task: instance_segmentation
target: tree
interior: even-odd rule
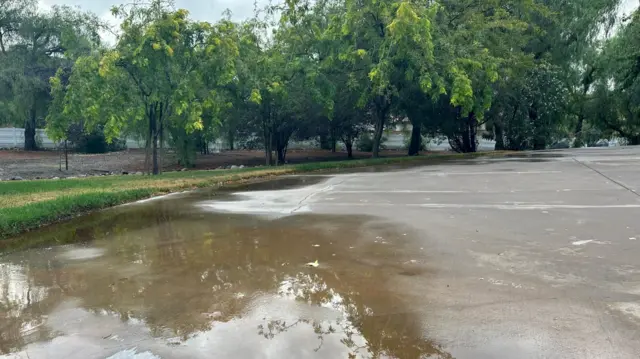
[[[186,10],[172,10],[170,3],[160,0],[155,0],[148,6],[137,5],[114,7],[112,13],[123,18],[121,33],[114,49],[108,50],[79,59],[76,63],[64,96],[61,117],[84,119],[88,129],[103,123],[108,140],[114,138],[128,128],[135,127],[138,122],[145,122],[147,149],[152,151],[150,162],[153,174],[160,173],[159,147],[163,145],[166,128],[183,128],[188,134],[203,129],[203,111],[210,110],[214,115],[221,105],[218,101],[218,87],[228,83],[233,77],[233,59],[237,54],[236,44],[227,35],[233,31],[234,24],[226,20],[214,25],[203,22],[190,21]]]
[[[637,9],[620,28],[617,34],[608,41],[601,56],[598,66],[600,68],[588,109],[591,116],[590,120],[604,131],[624,138],[630,145],[640,145],[640,9]]]
[[[285,163],[290,140],[318,137],[333,150],[338,139],[342,139],[350,157],[355,138],[363,132],[373,132],[373,156],[377,158],[385,125],[408,120],[413,125],[408,155],[419,154],[423,133],[446,138],[455,152],[476,152],[478,134],[496,139],[496,149],[543,149],[553,141],[575,135],[580,146],[583,128],[626,137],[631,144],[636,142],[635,46],[637,21],[631,17],[609,41],[605,36],[612,26],[618,0],[486,0],[389,0],[292,0],[257,13],[255,18],[237,25],[228,14],[216,24],[192,21],[185,10],[175,10],[170,0],[158,0],[115,7],[112,12],[124,21],[115,48],[100,48],[95,29],[99,28],[91,15],[57,8],[53,13],[38,13],[32,0],[3,0],[8,6],[0,12],[1,63],[10,65],[0,73],[0,106],[12,121],[30,119],[25,127],[34,134],[36,120],[46,114],[49,134],[56,139],[63,139],[71,126],[89,131],[103,129],[108,140],[127,134],[147,141],[147,163],[153,173],[160,173],[164,143],[170,143],[184,166],[192,165],[196,151],[207,153],[210,143],[223,135],[231,148],[240,140],[264,146],[266,165]],[[32,42],[34,33],[42,42]]]
[[[432,21],[438,6],[430,1],[359,1],[350,0],[343,2],[338,2],[333,5],[338,10],[331,13],[331,22],[323,35],[340,45],[330,53],[326,60],[333,64],[343,63],[348,79],[362,81],[363,92],[357,103],[362,108],[367,107],[370,111],[373,121],[374,136],[373,157],[378,157],[383,130],[391,115],[392,106],[398,95],[398,88],[392,79],[403,62],[409,59],[415,68],[405,73],[410,80],[418,82],[422,90],[428,91],[434,88],[433,61]]]
[[[4,91],[6,101],[12,103],[13,115],[13,122],[24,122],[25,134],[24,149],[29,150],[37,149],[35,134],[38,121],[46,116],[48,103],[50,99],[49,78],[55,74],[58,68],[71,65],[74,58],[84,53],[95,44],[99,42],[98,30],[101,26],[96,16],[63,6],[57,6],[47,12],[37,11],[34,1],[24,0],[13,0],[8,2],[0,15],[0,38],[0,47],[2,59],[7,66],[3,72],[3,77],[11,83],[10,90]]]
[[[528,122],[532,124],[537,135],[530,148],[541,149],[547,145],[543,139],[551,139],[550,133],[557,132],[560,136],[565,128],[573,127],[576,138],[575,145],[580,146],[588,98],[594,82],[597,69],[596,59],[601,45],[602,33],[606,34],[614,23],[615,15],[619,0],[573,0],[566,2],[549,1],[545,0],[543,4],[549,10],[532,18],[532,26],[527,33],[529,38],[524,51],[532,57],[533,62],[525,73],[527,77],[534,80],[516,89],[510,95],[530,93],[530,104],[527,112]],[[549,82],[549,75],[553,75],[553,80]],[[556,117],[550,120],[549,116]]]

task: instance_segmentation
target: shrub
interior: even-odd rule
[[[372,152],[373,150],[373,138],[370,134],[366,133],[364,133],[358,137],[356,145],[357,150],[363,152]],[[385,148],[384,143],[387,139],[387,137],[383,135],[380,141],[380,148],[381,150]]]
[[[422,140],[420,146],[419,151],[427,151],[428,149],[428,144],[430,140],[429,138],[425,136],[421,136]],[[403,149],[408,150],[410,146],[411,142],[411,134],[410,132],[407,136],[405,133],[403,140]]]
[[[126,149],[126,140],[115,139],[110,143],[107,142],[102,128],[98,128],[89,133],[84,132],[84,130],[81,125],[70,126],[67,135],[70,143],[70,147],[74,148],[75,151],[83,153],[103,153],[123,150]]]

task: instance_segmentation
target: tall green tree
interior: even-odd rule
[[[438,10],[438,5],[432,1],[391,1],[387,2],[365,1],[361,4],[356,1],[346,1],[346,11],[340,19],[340,27],[336,26],[339,35],[348,38],[349,46],[338,56],[357,63],[364,68],[368,78],[368,87],[361,100],[361,104],[367,104],[371,110],[374,128],[373,147],[373,157],[377,157],[379,153],[380,143],[384,128],[391,114],[392,106],[398,95],[398,84],[392,80],[398,71],[403,71],[407,79],[419,84],[422,91],[431,91],[440,92],[443,86],[442,77],[436,74],[433,37],[432,38],[434,18]],[[409,61],[412,68],[406,69],[402,66]]]
[[[85,119],[88,130],[99,124],[104,125],[105,134],[110,140],[140,122],[145,122],[147,147],[151,152],[150,167],[154,175],[161,171],[159,149],[163,144],[166,129],[170,127],[181,128],[187,133],[203,130],[203,112],[209,109],[214,115],[220,106],[218,88],[233,79],[233,60],[237,53],[237,46],[229,35],[235,25],[227,21],[212,25],[208,23],[190,21],[186,10],[172,10],[171,3],[159,0],[154,0],[149,6],[138,5],[114,7],[112,13],[123,18],[120,35],[114,49],[79,59],[76,63],[64,94],[61,116],[50,117],[49,133],[55,138],[60,136],[57,124],[65,118]],[[56,86],[61,82],[56,78],[53,82]]]
[[[85,53],[100,41],[98,34],[101,24],[95,15],[67,7],[57,6],[48,11],[39,11],[32,0],[12,0],[7,3],[0,14],[0,38],[0,60],[3,64],[2,77],[9,86],[5,87],[2,97],[8,108],[12,111],[10,116],[14,125],[25,124],[24,147],[27,151],[37,149],[36,134],[36,125],[42,125],[50,99],[49,78],[53,76],[59,68],[71,66],[74,59]]]
[[[617,33],[607,43],[597,65],[600,70],[596,75],[595,88],[587,105],[590,121],[603,131],[624,138],[630,145],[640,145],[640,8],[634,11],[622,25]]]
[[[607,31],[615,17],[618,0],[573,0],[560,2],[544,0],[540,3],[547,9],[532,16],[526,33],[526,44],[523,48],[524,53],[528,58],[524,61],[514,61],[511,66],[502,69],[508,72],[495,87],[496,106],[490,110],[489,124],[495,135],[496,141],[496,149],[508,148],[513,149],[543,149],[554,139],[573,136],[576,132],[576,144],[581,146],[580,136],[586,112],[586,104],[595,78],[597,53],[603,35]]]

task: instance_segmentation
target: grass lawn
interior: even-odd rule
[[[80,214],[158,195],[204,187],[218,187],[232,183],[239,183],[253,179],[324,170],[332,170],[377,165],[427,162],[431,160],[463,156],[454,154],[431,154],[423,156],[386,158],[300,164],[277,167],[259,167],[230,170],[170,172],[157,176],[112,176],[71,179],[0,182],[0,239],[7,238],[42,226],[60,221]]]

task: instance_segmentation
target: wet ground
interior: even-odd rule
[[[354,173],[292,177],[231,189],[226,193],[196,192],[165,197],[107,210],[21,237],[18,243],[28,243],[35,248],[15,251],[0,257],[0,358],[525,358],[640,358],[640,195],[640,149],[620,148],[553,152],[499,159],[489,158],[439,163],[432,166]],[[61,243],[56,246],[42,246],[37,243]]]

